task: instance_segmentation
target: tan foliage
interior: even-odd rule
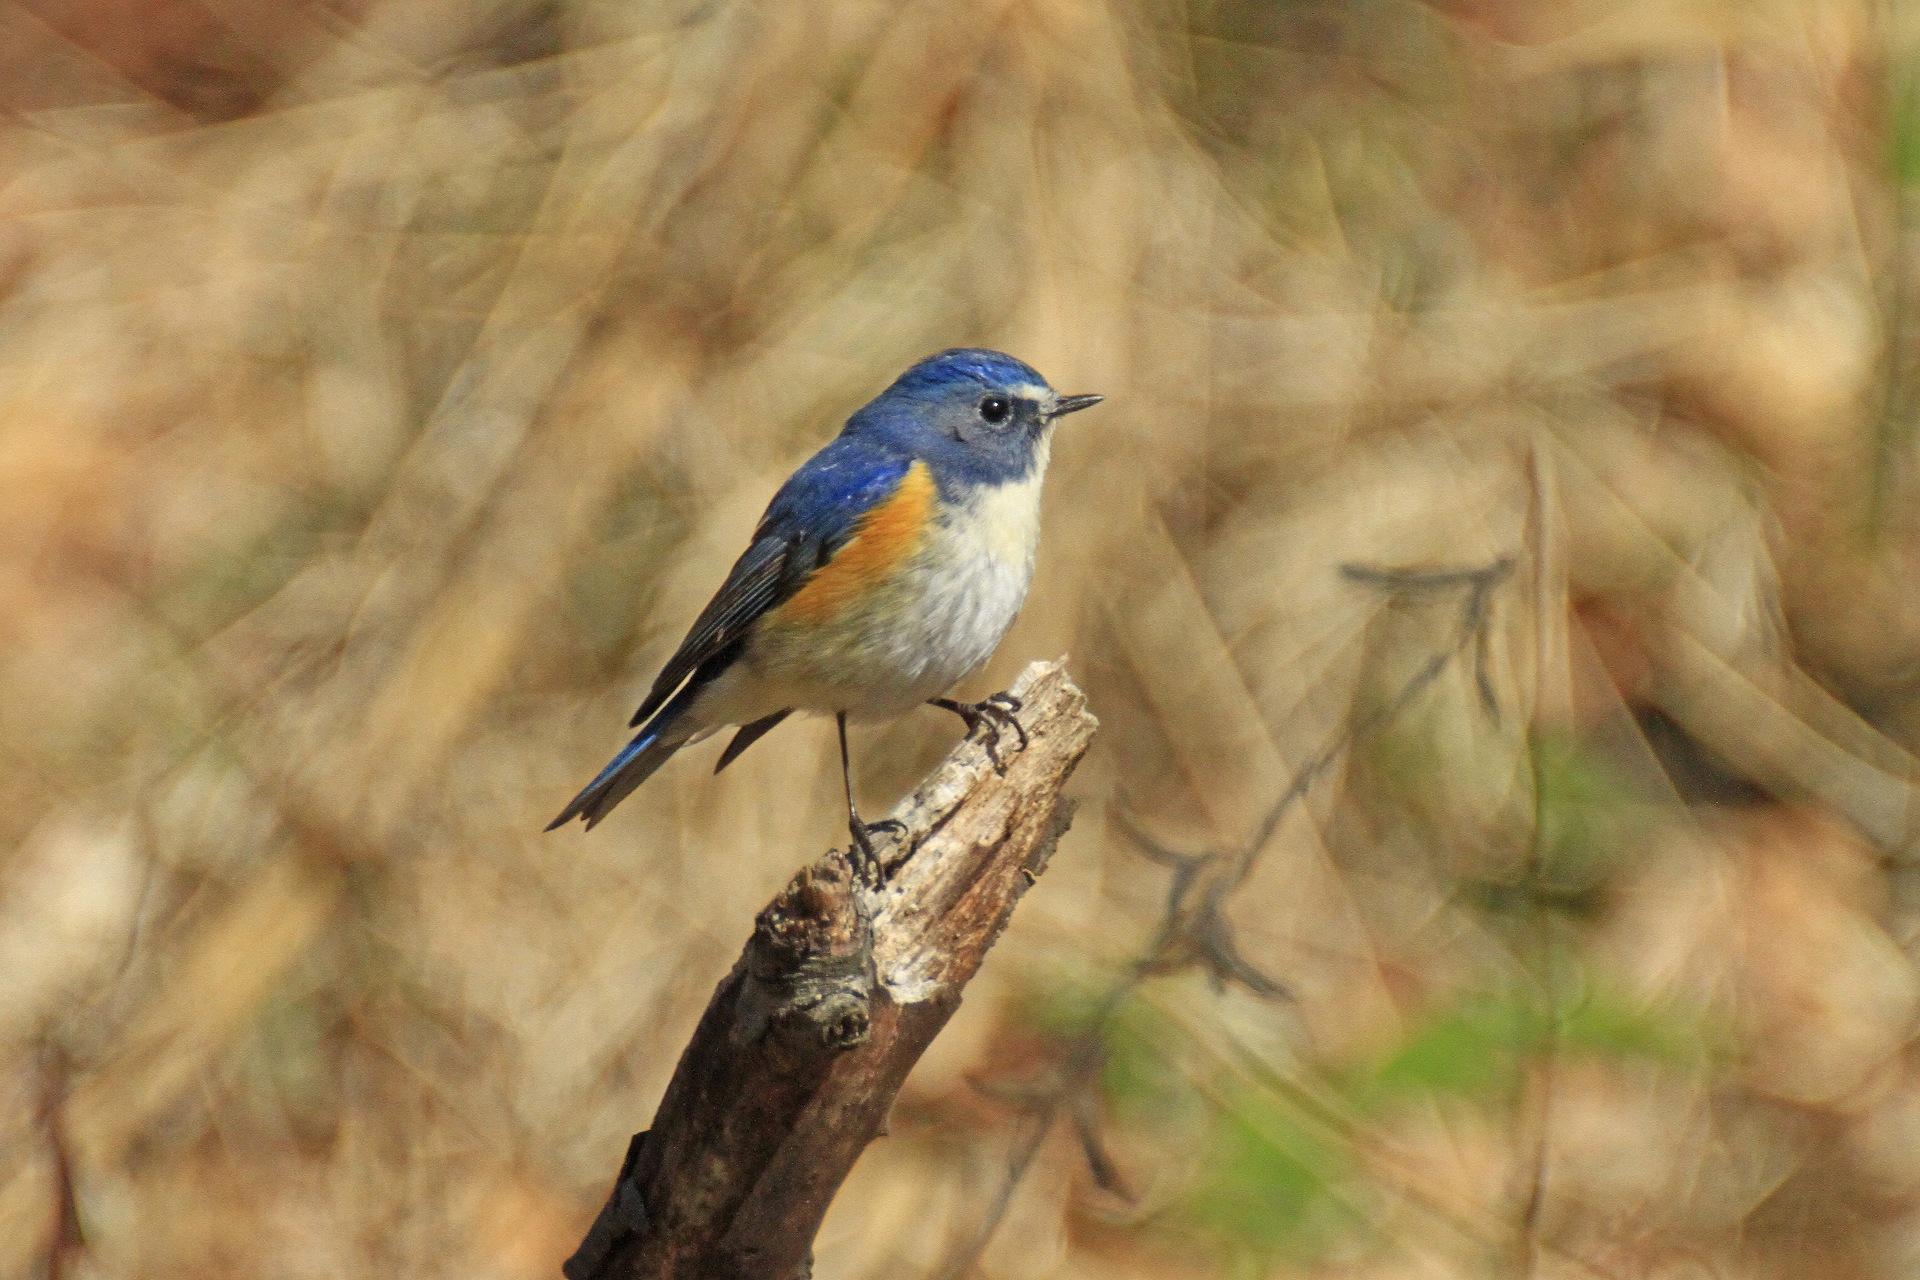
[[[1853,3],[1084,3],[1079,0],[839,0],[829,4],[0,0],[0,1081],[0,1274],[211,1275],[549,1276],[585,1225],[756,908],[837,835],[837,760],[820,725],[790,724],[718,779],[696,748],[590,837],[538,828],[617,743],[626,712],[731,559],[778,479],[908,360],[960,342],[997,345],[1108,404],[1062,429],[1034,598],[978,690],[1063,650],[1107,729],[1076,781],[1081,819],[826,1224],[817,1275],[932,1275],[986,1212],[1020,1118],[969,1085],[1049,1063],[1048,1002],[1118,971],[1152,936],[1167,880],[1121,838],[1121,808],[1174,848],[1240,847],[1306,764],[1401,691],[1460,630],[1459,597],[1370,587],[1342,566],[1435,570],[1513,561],[1470,643],[1292,808],[1221,907],[1245,960],[1294,994],[1278,1004],[1175,976],[1146,984],[1202,1100],[1111,1135],[1135,1204],[1094,1186],[1065,1130],[1043,1143],[980,1270],[1000,1277],[1216,1275],[1240,1246],[1177,1228],[1211,1151],[1205,1116],[1272,1103],[1349,1161],[1324,1189],[1363,1230],[1318,1251],[1240,1259],[1272,1274],[1898,1276],[1920,1255],[1915,1169],[1916,653],[1912,178],[1915,23],[1900,6]],[[1562,994],[1602,986],[1697,1039],[1695,1056],[1583,1051],[1570,1013],[1498,1095],[1368,1110],[1332,1084],[1406,1049],[1462,993]],[[902,795],[950,741],[931,712],[856,742],[869,803]],[[58,1245],[67,1182],[85,1239]]]

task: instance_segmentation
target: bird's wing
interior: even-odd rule
[[[756,620],[793,590],[788,585],[794,548],[790,539],[776,536],[757,538],[736,563],[722,586],[697,619],[659,675],[629,724],[636,727],[650,717],[696,669],[737,643]]]
[[[881,452],[843,436],[823,449],[789,479],[769,505],[750,544],[658,676],[630,723],[637,726],[654,713],[690,675],[741,643],[762,616],[797,593],[856,533],[862,517],[897,491],[911,461],[903,456]]]

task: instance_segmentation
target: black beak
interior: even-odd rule
[[[1083,394],[1081,395],[1061,396],[1056,401],[1048,415],[1050,420],[1094,406],[1103,401],[1105,397],[1097,394]]]

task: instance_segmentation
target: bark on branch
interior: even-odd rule
[[[831,1199],[868,1142],[878,1133],[908,1072],[958,1006],[964,987],[1045,865],[1071,814],[1060,793],[1098,725],[1057,661],[1031,664],[1012,686],[1025,739],[1008,729],[996,739],[1000,773],[983,742],[969,737],[892,814],[899,828],[876,845],[886,871],[877,890],[859,886],[837,849],[805,869],[761,912],[742,958],[715,991],[648,1130],[633,1137],[607,1204],[564,1269],[568,1280],[798,1280],[811,1272],[811,1244]]]

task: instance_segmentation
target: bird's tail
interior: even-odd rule
[[[664,764],[679,749],[699,734],[688,714],[698,689],[698,683],[688,686],[657,712],[638,733],[544,830],[551,831],[580,816],[589,830],[597,824],[605,815]]]

